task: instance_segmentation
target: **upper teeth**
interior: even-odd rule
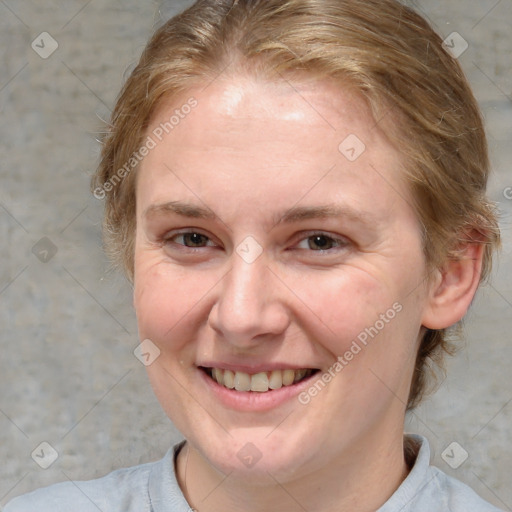
[[[310,375],[314,370],[304,369],[295,370],[291,369],[281,370],[275,370],[268,372],[261,372],[252,375],[244,372],[219,369],[220,368],[212,368],[209,373],[214,380],[221,385],[227,388],[239,391],[248,391],[265,392],[271,389],[278,389],[284,386],[290,385]]]

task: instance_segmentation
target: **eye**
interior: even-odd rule
[[[300,249],[306,249],[319,252],[323,251],[327,251],[331,249],[342,248],[348,245],[348,241],[343,239],[333,237],[329,235],[322,233],[314,233],[301,240],[296,246]]]
[[[184,232],[175,234],[166,237],[164,241],[167,243],[173,243],[184,246],[190,248],[198,248],[215,245],[207,236],[201,233],[195,232]]]

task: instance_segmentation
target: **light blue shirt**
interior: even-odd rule
[[[174,460],[183,443],[180,443],[168,452],[162,460],[116,471],[96,480],[81,482],[66,482],[50,486],[16,498],[7,505],[3,512],[192,512],[191,508],[187,502],[177,482],[174,467]],[[420,436],[411,436],[420,446],[414,465],[408,476],[392,496],[377,512],[503,512],[486,502],[467,486],[430,465],[430,450],[427,439]]]

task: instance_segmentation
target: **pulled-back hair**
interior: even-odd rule
[[[162,102],[184,94],[193,87],[205,85],[221,74],[249,74],[271,80],[287,77],[329,78],[338,81],[341,87],[355,88],[366,100],[379,127],[403,156],[404,177],[409,185],[423,232],[423,247],[429,269],[439,268],[471,239],[485,244],[481,280],[489,275],[493,251],[499,244],[499,234],[493,206],[486,199],[486,185],[489,172],[487,145],[481,116],[475,99],[459,64],[443,47],[441,39],[421,16],[394,0],[200,0],[191,7],[168,21],[156,31],[124,86],[117,101],[103,145],[101,162],[93,179],[95,194],[105,198],[104,228],[106,247],[114,261],[124,267],[129,278],[133,280],[137,165],[127,172],[126,164],[143,144],[151,117]],[[428,383],[428,368],[432,361],[440,364],[444,353],[453,349],[446,330],[427,330],[420,345],[407,408],[412,408],[420,402]]]

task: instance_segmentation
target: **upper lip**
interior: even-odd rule
[[[269,372],[275,370],[285,370],[289,369],[293,370],[310,369],[314,370],[319,368],[309,365],[310,364],[300,365],[276,362],[272,363],[250,364],[237,363],[233,364],[224,362],[207,361],[197,364],[198,367],[207,368],[215,368],[225,370],[230,370],[234,372],[242,372],[250,374],[254,374],[262,372]]]

